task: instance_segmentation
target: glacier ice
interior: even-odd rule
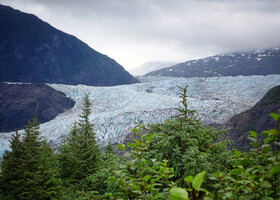
[[[176,114],[175,108],[180,106],[180,98],[177,96],[179,91],[176,85],[183,87],[188,84],[188,103],[190,108],[198,111],[199,117],[205,124],[212,123],[223,123],[231,117],[250,108],[263,97],[268,90],[273,87],[280,84],[280,75],[269,75],[267,76],[249,76],[198,78],[153,77],[139,77],[140,83],[129,85],[125,85],[110,87],[99,87],[80,85],[75,86],[71,85],[53,84],[47,84],[55,89],[64,93],[76,102],[73,108],[62,113],[49,122],[40,125],[40,132],[50,143],[54,145],[58,144],[69,131],[75,120],[78,120],[82,110],[83,96],[88,93],[92,104],[92,113],[90,116],[90,121],[95,124],[94,129],[95,129],[98,141],[101,145],[105,145],[109,140],[113,143],[116,142],[122,142],[124,138],[137,123],[141,123],[145,124],[158,122],[162,122],[171,116]],[[8,146],[8,141],[12,133],[0,133],[0,155]]]

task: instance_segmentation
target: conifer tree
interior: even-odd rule
[[[3,195],[9,197],[16,197],[19,195],[20,181],[23,177],[22,174],[21,165],[23,154],[22,146],[23,146],[22,142],[20,140],[20,135],[16,129],[16,134],[12,135],[12,139],[10,141],[10,147],[11,151],[6,150],[4,154],[3,155],[3,160],[1,163],[0,185],[0,190]]]
[[[114,154],[114,148],[110,140],[107,145],[106,147],[105,145],[105,154]]]
[[[89,122],[89,117],[91,113],[91,104],[89,100],[89,93],[84,98],[83,111],[78,122],[75,122],[70,133],[66,138],[64,142],[59,149],[58,159],[61,169],[61,176],[64,182],[64,186],[69,186],[72,184],[77,186],[81,190],[84,179],[89,175],[95,173],[101,161],[101,153],[98,144],[97,145],[95,134],[93,130],[93,124]]]
[[[39,123],[36,115],[33,119],[29,120],[24,133],[22,143],[19,139],[19,135],[17,132],[11,141],[11,152],[6,152],[1,168],[1,180],[6,182],[2,182],[7,196],[10,196],[15,199],[35,199],[40,200],[59,199],[60,195],[61,185],[60,179],[57,178],[57,169],[54,163],[53,151],[47,143],[39,137]]]
[[[59,152],[57,155],[59,163],[60,173],[62,179],[65,182],[66,179],[69,179],[73,173],[73,167],[75,163],[73,152],[77,145],[76,144],[76,139],[78,132],[77,122],[75,121],[73,125],[69,134],[67,135],[62,144],[60,148],[59,146]]]
[[[221,138],[225,131],[218,131],[213,128],[208,128],[204,127],[201,121],[197,117],[194,110],[189,110],[187,102],[187,86],[185,87],[179,87],[182,106],[183,107],[176,109],[180,112],[171,119],[167,120],[162,124],[150,124],[149,130],[150,134],[155,134],[156,136],[150,146],[150,150],[147,154],[147,157],[151,159],[164,160],[164,159],[168,160],[168,166],[174,168],[174,175],[173,179],[179,186],[183,186],[186,184],[184,178],[188,175],[194,175],[205,170],[209,174],[218,170],[222,171],[231,166],[231,160],[226,158],[231,156],[231,152],[227,151],[227,146],[230,141],[226,140],[222,141]]]

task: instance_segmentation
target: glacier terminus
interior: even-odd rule
[[[248,76],[226,77],[196,78],[155,77],[138,77],[140,83],[108,87],[101,87],[78,85],[47,84],[55,89],[64,93],[76,102],[74,107],[60,114],[54,119],[40,125],[40,133],[50,142],[52,146],[56,146],[69,132],[74,122],[78,120],[82,110],[83,96],[88,93],[92,104],[92,113],[89,120],[95,125],[94,128],[99,143],[102,147],[110,141],[113,143],[121,143],[125,137],[137,123],[149,124],[163,121],[177,114],[175,108],[181,106],[179,95],[179,90],[176,85],[183,87],[188,86],[188,104],[191,109],[194,109],[200,114],[198,115],[204,124],[215,123],[223,123],[231,117],[250,108],[262,98],[269,89],[280,84],[280,75],[268,75],[266,76]],[[12,134],[12,133],[1,133],[0,142],[0,155],[6,149],[8,149],[9,143],[8,141]],[[23,129],[18,132],[22,133]]]

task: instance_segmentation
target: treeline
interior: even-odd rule
[[[256,132],[248,132],[252,147],[250,151],[243,153],[234,149],[227,149],[231,141],[222,139],[226,132],[204,127],[198,118],[195,111],[188,108],[187,99],[187,87],[180,89],[182,108],[178,108],[179,114],[163,123],[151,124],[146,127],[140,124],[132,130],[135,134],[133,141],[126,146],[121,144],[116,146],[124,152],[124,156],[118,157],[114,154],[114,148],[110,143],[102,154],[97,143],[93,125],[89,121],[91,103],[87,94],[84,98],[84,108],[79,120],[73,124],[71,131],[55,152],[39,135],[39,125],[36,116],[30,120],[22,138],[17,132],[10,141],[10,151],[5,152],[1,163],[0,182],[0,199],[8,200],[23,199],[33,200],[74,199],[82,200],[99,199],[172,199],[176,200],[199,199],[229,199],[233,200],[240,199],[280,199],[280,163],[279,114],[271,113],[271,117],[276,121],[278,129],[271,129],[262,133],[265,138],[262,144],[257,143],[258,136]]]

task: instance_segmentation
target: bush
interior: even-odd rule
[[[210,178],[217,181],[215,187],[219,189],[215,195],[216,199],[247,199],[245,200],[254,199],[280,199],[280,153],[279,132],[280,128],[279,123],[279,119],[280,109],[278,114],[272,113],[270,114],[277,123],[278,130],[272,129],[261,132],[265,138],[261,146],[257,141],[257,133],[253,131],[249,132],[250,136],[248,137],[251,142],[252,147],[249,152],[242,153],[239,151],[234,151],[234,157],[235,161],[233,168],[230,172],[218,172]]]
[[[220,138],[226,132],[222,131],[218,131],[213,128],[205,128],[195,114],[195,111],[188,109],[186,91],[187,93],[187,87],[183,88],[180,88],[183,108],[178,109],[179,114],[171,119],[167,120],[162,124],[151,124],[149,127],[149,133],[155,135],[155,136],[149,148],[149,151],[146,155],[147,158],[161,160],[168,160],[168,167],[174,168],[174,175],[173,179],[177,184],[179,186],[187,186],[183,179],[188,175],[195,175],[201,171],[205,171],[209,174],[218,171],[223,171],[230,167],[232,163],[231,156],[232,158],[232,152],[228,151],[227,146],[231,142],[227,140],[221,141]]]

